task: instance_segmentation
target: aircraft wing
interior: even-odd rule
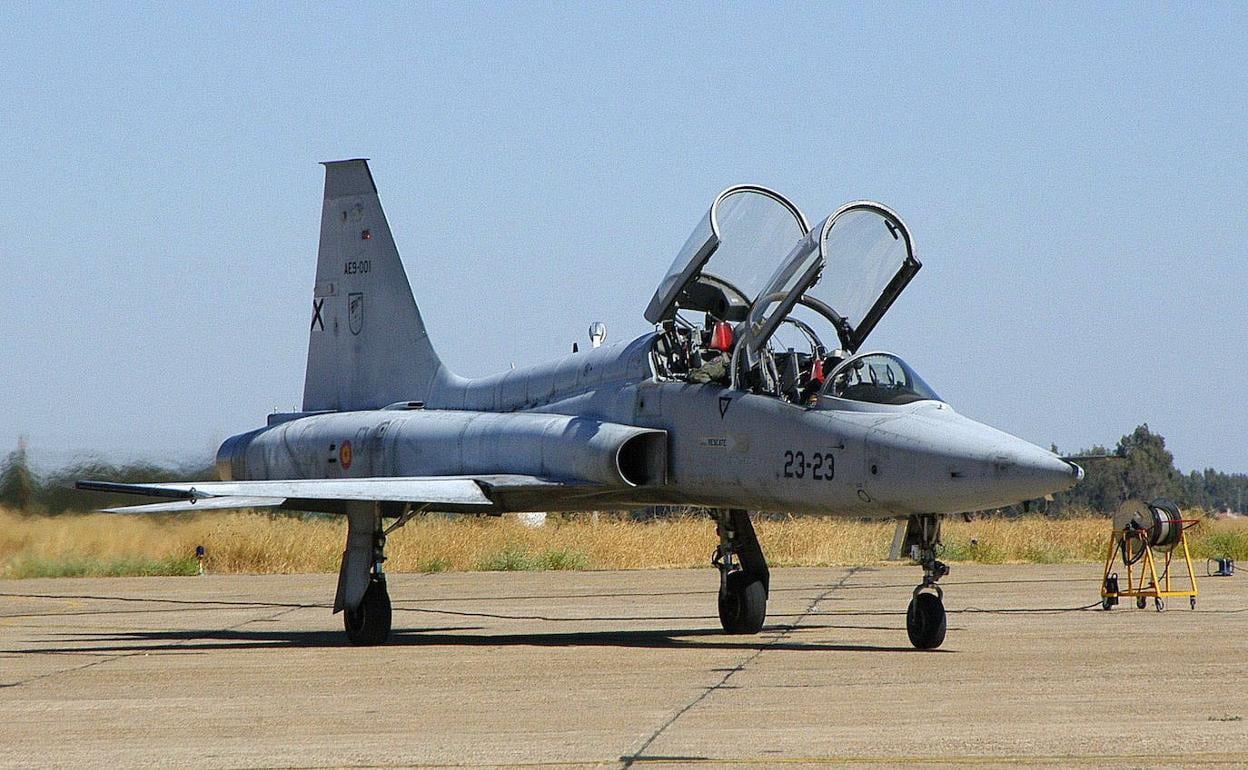
[[[488,508],[495,503],[487,493],[496,490],[511,492],[532,492],[564,490],[581,486],[574,483],[510,474],[473,477],[382,477],[351,479],[311,479],[135,484],[86,480],[77,482],[76,487],[82,490],[172,498],[176,501],[107,509],[111,512],[181,512],[238,508],[279,507],[291,500],[343,502],[391,502]]]

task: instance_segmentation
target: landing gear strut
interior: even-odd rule
[[[347,507],[348,527],[347,546],[343,556],[334,608],[334,612],[343,611],[345,631],[350,642],[356,645],[377,645],[385,642],[391,630],[392,613],[383,566],[385,559],[384,551],[387,534],[407,521],[411,514],[410,510],[388,511],[388,515],[397,517],[396,522],[389,529],[382,529],[383,505],[374,503],[352,503]]]
[[[769,588],[769,571],[747,511],[739,509],[720,509],[713,512],[720,541],[711,561],[721,574],[718,607],[722,627],[728,634],[754,634],[761,630],[766,617],[766,605]]]
[[[912,645],[919,649],[935,649],[943,643],[947,631],[946,614],[943,604],[943,592],[936,582],[949,572],[949,567],[937,559],[937,548],[941,541],[941,516],[932,514],[917,514],[909,517],[905,535],[905,543],[909,548],[910,556],[921,565],[924,571],[923,582],[915,589],[907,611],[907,632]]]

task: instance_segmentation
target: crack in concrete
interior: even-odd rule
[[[846,582],[863,567],[856,566],[850,568],[837,583],[829,587],[813,599],[802,613],[791,622],[779,627],[780,632],[771,637],[756,650],[724,673],[721,679],[704,690],[677,711],[645,739],[635,752],[620,757],[621,770],[632,768],[635,763],[649,759],[644,753],[656,740],[683,716],[714,693],[721,690],[734,689],[727,686],[728,681],[761,656],[764,652],[786,639],[800,624],[806,618],[812,615],[815,608],[835,591],[843,587]]]
[[[104,664],[125,658],[148,655],[161,650],[172,650],[187,643],[208,638],[215,634],[238,630],[251,623],[275,620],[298,609],[303,609],[301,605],[285,607],[272,615],[264,617],[251,618],[223,629],[206,632],[201,635],[179,639],[157,648],[147,648],[130,652],[112,654],[81,665],[49,672],[13,682],[0,684],[0,687],[18,687],[65,674],[72,674]]]

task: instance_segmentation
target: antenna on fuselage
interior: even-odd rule
[[[602,321],[596,321],[590,324],[588,332],[592,347],[595,348],[600,347],[607,337],[607,327]]]

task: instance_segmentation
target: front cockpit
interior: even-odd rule
[[[721,192],[691,235],[646,308],[646,318],[659,327],[651,357],[659,379],[716,384],[767,395],[810,408],[826,400],[893,405],[939,398],[907,364],[889,353],[854,354],[920,268],[907,227],[893,211],[878,203],[863,200],[847,204],[811,228],[798,208],[773,190],[745,184]]]

